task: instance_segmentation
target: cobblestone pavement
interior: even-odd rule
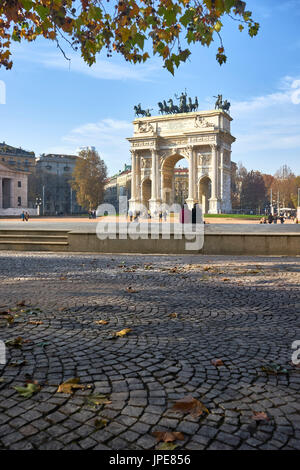
[[[25,301],[26,307],[16,307],[14,322],[9,324],[4,313],[0,314],[0,339],[5,341],[22,336],[22,348],[7,347],[7,363],[0,368],[0,449],[154,449],[158,445],[152,431],[182,431],[185,441],[176,441],[180,449],[300,449],[300,369],[291,363],[293,341],[300,340],[299,258],[273,258],[251,257],[92,255],[0,252],[0,312],[16,306],[18,302]],[[210,410],[197,418],[171,410],[174,402],[191,394]],[[86,387],[71,394],[57,392],[58,384],[77,376]],[[31,376],[42,388],[30,398],[21,397],[13,386],[23,386]],[[105,394],[111,404],[91,406],[87,396]],[[265,372],[271,362],[286,369],[275,375]],[[122,338],[111,335],[125,328],[132,328],[131,332]],[[252,419],[256,412],[265,412],[269,418],[258,421]],[[214,366],[212,359],[222,359],[224,365]],[[98,324],[98,320],[107,320],[108,324]]]

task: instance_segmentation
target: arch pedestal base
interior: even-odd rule
[[[210,198],[209,203],[209,209],[208,213],[211,214],[217,214],[221,212],[221,210],[220,201],[218,199],[214,198]]]

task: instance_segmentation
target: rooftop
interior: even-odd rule
[[[21,148],[22,147],[17,148],[7,144],[8,143],[3,142],[1,143],[0,144],[0,152],[1,154],[16,155],[31,157],[35,158],[35,153],[32,151],[27,151]]]

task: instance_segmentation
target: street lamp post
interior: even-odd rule
[[[271,187],[270,198],[270,211],[273,216],[274,214],[273,199],[273,192]]]
[[[42,199],[39,197],[36,198],[36,203],[38,215],[38,216],[42,215],[40,213],[40,208],[42,203]]]

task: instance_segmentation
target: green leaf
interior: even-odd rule
[[[23,5],[24,8],[28,11],[32,8],[33,2],[30,0],[20,0],[22,5]]]
[[[188,31],[186,35],[187,41],[189,45],[191,42],[195,42],[195,35],[193,31]]]
[[[229,13],[231,9],[235,6],[236,2],[236,0],[224,0],[224,8],[227,13]]]
[[[88,19],[91,20],[91,19],[100,20],[103,18],[103,14],[101,8],[97,7],[93,5],[92,5],[89,10],[88,15]]]
[[[138,33],[134,36],[133,41],[133,43],[138,45],[141,50],[145,49],[144,48],[144,42],[146,38],[145,36],[139,33]]]
[[[46,20],[47,16],[50,14],[50,10],[48,8],[41,5],[35,5],[35,10],[43,21]]]
[[[192,20],[194,16],[195,12],[195,10],[190,8],[184,14],[179,20],[180,21],[182,25],[186,27]]]
[[[20,37],[16,31],[13,31],[12,36],[12,40],[16,42],[21,42],[21,38]]]
[[[165,62],[164,68],[165,67],[173,76],[174,74],[174,65],[171,59],[167,59]]]

